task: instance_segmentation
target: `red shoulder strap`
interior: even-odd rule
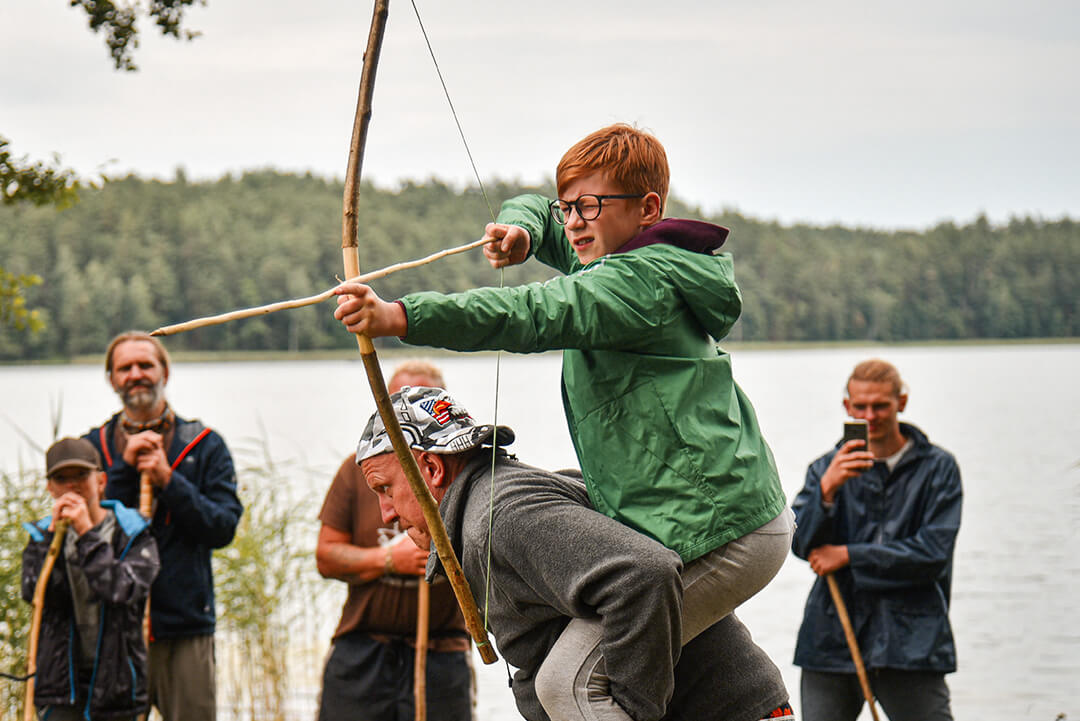
[[[171,465],[171,469],[175,470],[190,451],[199,443],[211,432],[211,428],[204,428],[181,452]]]
[[[107,424],[103,424],[99,429],[99,437],[102,450],[104,457],[106,470],[112,466],[112,458],[108,448],[106,429]]]

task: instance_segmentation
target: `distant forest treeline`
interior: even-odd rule
[[[313,294],[332,286],[341,271],[341,182],[260,170],[211,182],[188,183],[181,172],[169,183],[129,177],[81,193],[81,202],[66,211],[22,205],[0,207],[0,265],[10,273],[39,274],[44,282],[25,291],[28,307],[40,309],[47,327],[37,335],[0,327],[0,360],[28,360],[100,353],[113,333],[132,328],[147,329],[228,310]],[[948,222],[921,232],[776,224],[729,213],[707,217],[673,199],[667,214],[713,221],[733,229],[726,247],[733,255],[744,302],[743,316],[729,338],[736,340],[799,341],[842,340],[901,341],[909,340],[1080,336],[1077,312],[1080,224],[1072,220],[1015,219],[998,227],[981,218],[961,227]],[[480,192],[430,181],[393,190],[364,186],[359,206],[361,269],[370,270],[480,238],[489,214]],[[173,336],[168,347],[179,350],[300,350],[354,347],[354,342],[331,317],[332,302]],[[387,299],[420,289],[451,291],[499,283],[499,277],[475,251],[377,281],[374,288]],[[549,278],[551,270],[533,261],[506,273],[506,285]],[[534,189],[498,181],[487,189],[495,208],[507,197]]]

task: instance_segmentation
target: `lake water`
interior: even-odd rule
[[[844,380],[856,361],[879,355],[895,362],[911,389],[906,417],[958,458],[965,487],[964,517],[956,551],[952,612],[960,670],[949,677],[956,719],[1053,721],[1058,714],[1080,719],[1080,543],[1077,531],[1080,521],[1080,345],[1005,345],[997,346],[873,347],[779,350],[739,350],[734,353],[735,376],[753,401],[776,458],[789,499],[800,489],[807,464],[830,447],[839,436],[844,415],[840,402]],[[307,483],[316,507],[336,467],[355,442],[373,408],[360,359],[353,361],[308,361],[261,363],[175,363],[167,394],[180,415],[201,418],[222,433],[240,460],[265,441],[275,456],[318,469]],[[518,430],[517,454],[525,461],[548,469],[577,465],[563,421],[558,384],[559,356],[484,355],[439,356],[450,389],[482,421],[490,420],[496,407],[495,378],[499,374],[498,420]],[[31,445],[48,446],[56,416],[61,435],[81,434],[119,407],[98,366],[9,366],[0,370],[0,469],[40,468],[43,458]],[[813,577],[806,564],[792,557],[769,587],[738,613],[782,670],[798,710],[798,669],[790,664],[803,605]],[[517,718],[502,662],[487,668],[478,663],[479,721]],[[309,654],[321,659],[343,595],[340,583],[327,582],[317,605],[326,609]],[[307,719],[319,678],[314,670],[295,687],[297,718]],[[384,358],[387,377],[396,361]]]

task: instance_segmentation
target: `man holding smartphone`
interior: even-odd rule
[[[874,694],[892,721],[952,721],[946,674],[956,670],[955,646],[948,618],[954,545],[961,518],[962,492],[959,468],[950,453],[930,443],[923,431],[898,419],[908,400],[899,372],[888,362],[872,358],[857,365],[848,380],[843,404],[851,418],[866,421],[868,441],[847,439],[809,465],[805,484],[792,505],[798,519],[792,550],[819,576],[810,593],[797,642],[794,663],[802,668],[801,690],[802,716],[805,721],[855,721],[864,702],[850,652],[824,577],[834,573],[848,609]]]

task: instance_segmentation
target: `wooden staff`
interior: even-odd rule
[[[844,631],[847,643],[853,660],[864,697],[870,709],[874,721],[879,721],[873,694],[852,624],[834,574],[830,572],[825,575],[830,592]]]
[[[153,502],[153,487],[150,472],[142,472],[140,479],[139,512],[148,522],[152,522]],[[150,597],[148,592],[144,612],[144,618],[142,624],[142,634],[147,653],[149,655],[150,615]]]
[[[139,513],[147,520],[151,520],[151,516],[153,503],[153,488],[150,472],[143,472],[140,477]]]
[[[172,325],[161,327],[151,332],[151,336],[164,336],[260,315],[269,314],[283,310],[314,305],[333,297],[335,290],[343,284],[349,282],[367,283],[403,270],[419,267],[449,256],[465,252],[491,242],[492,238],[485,237],[457,247],[442,250],[417,260],[400,262],[377,270],[351,277],[334,287],[315,295],[258,306],[200,318]]]
[[[414,673],[414,689],[415,721],[426,721],[426,661],[428,648],[429,634],[430,586],[424,578],[419,578],[418,583],[418,605]]]
[[[34,695],[37,651],[47,585],[57,559],[60,553],[69,522],[65,519],[56,521],[54,535],[39,573],[32,600],[32,617],[28,648],[27,673],[29,677],[27,683],[24,710],[24,721],[35,721]]]
[[[435,547],[462,611],[468,629],[484,662],[489,664],[496,661],[497,657],[489,641],[470,588],[454,552],[434,500],[420,472],[391,405],[382,372],[371,340],[362,334],[356,335],[369,383],[379,412],[400,464],[425,517]],[[371,107],[375,76],[388,12],[388,0],[376,0],[363,67],[350,147],[344,194],[342,228],[342,252],[346,277],[359,275],[358,236],[358,215],[359,179],[368,126],[372,112]]]

